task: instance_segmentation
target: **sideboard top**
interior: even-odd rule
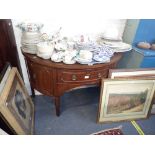
[[[80,69],[84,68],[86,69],[91,68],[95,68],[106,67],[106,66],[108,67],[109,65],[117,63],[121,58],[122,57],[122,53],[115,53],[113,57],[111,59],[109,63],[105,63],[90,65],[85,65],[77,63],[75,64],[65,64],[61,62],[57,63],[59,62],[54,62],[49,59],[50,60],[46,60],[38,57],[38,56],[32,54],[24,53],[23,51],[23,54],[25,57],[27,59],[38,64],[49,67],[59,68],[74,69]]]

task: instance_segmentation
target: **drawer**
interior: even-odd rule
[[[83,71],[79,70],[67,70],[63,71],[65,70],[61,71],[59,70],[57,74],[58,74],[58,81],[59,83],[68,82],[74,83],[78,82],[82,83],[81,82],[93,81],[98,80],[102,78],[106,78],[108,75],[108,69],[94,70],[94,69],[92,70],[87,70],[85,71],[81,70]]]

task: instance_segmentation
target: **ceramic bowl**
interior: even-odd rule
[[[52,54],[54,49],[54,45],[47,42],[41,42],[37,44],[37,49],[39,54]]]
[[[152,44],[151,47],[152,50],[155,50],[155,44]]]
[[[137,47],[144,49],[150,49],[151,47],[151,45],[149,43],[145,42],[139,42],[137,45]]]
[[[51,55],[52,54],[43,54],[37,53],[37,56],[44,59],[50,59]]]
[[[64,52],[56,52],[58,53],[53,53],[51,57],[51,60],[55,62],[61,62],[62,61],[64,56]]]
[[[66,64],[73,64],[77,61],[74,60],[74,56],[70,55],[65,55],[63,58],[63,62]]]

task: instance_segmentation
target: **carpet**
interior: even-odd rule
[[[121,129],[123,127],[116,127],[118,128],[113,128],[99,131],[98,132],[91,134],[94,135],[123,135],[123,133]]]
[[[100,89],[97,87],[92,87],[90,88],[80,89],[65,93],[65,94],[61,96],[61,115],[58,117],[56,116],[55,111],[54,98],[42,95],[38,95],[34,98],[35,110],[35,134],[38,135],[90,135],[99,131],[109,129],[115,128],[121,126],[122,126],[121,132],[122,131],[124,135],[139,135],[137,131],[133,125],[128,121],[109,123],[96,123],[97,116],[98,112],[98,108]],[[151,115],[148,119],[138,120],[136,121],[141,128],[142,128],[145,135],[154,135],[155,133],[155,115]]]

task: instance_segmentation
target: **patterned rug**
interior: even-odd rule
[[[91,134],[94,135],[123,135],[123,133],[121,129],[122,129],[121,125],[120,127],[110,129],[102,130],[98,132]]]

